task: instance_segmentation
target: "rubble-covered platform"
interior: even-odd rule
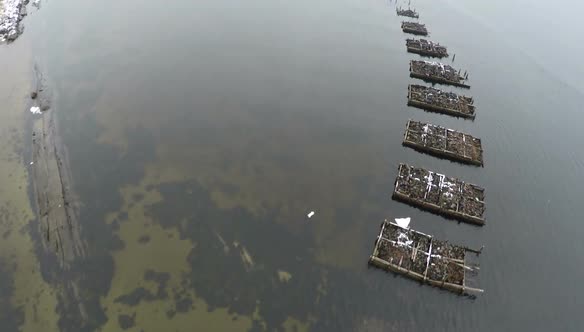
[[[419,54],[423,56],[442,58],[448,56],[447,48],[437,43],[432,42],[425,39],[407,39],[406,42],[407,51],[411,53]]]
[[[401,27],[403,32],[418,35],[424,35],[424,36],[428,35],[428,32],[424,24],[412,22],[402,22],[402,23]]]
[[[448,84],[465,88],[470,88],[470,86],[464,82],[468,79],[468,73],[462,76],[459,70],[454,69],[452,66],[436,62],[413,60],[410,63],[410,77],[421,79],[429,82],[443,84]]]
[[[409,120],[407,124],[404,136],[403,145],[413,148],[417,150],[456,161],[470,164],[478,166],[483,166],[483,153],[481,140],[468,134],[432,124]]]
[[[427,110],[459,117],[474,119],[475,117],[475,107],[473,98],[433,88],[420,85],[409,85],[408,90],[408,105]]]
[[[398,16],[403,16],[413,18],[419,18],[419,14],[416,11],[409,8],[407,9],[398,8],[397,7],[396,12]]]
[[[406,226],[387,221],[382,223],[380,232],[377,237],[372,255],[370,256],[369,263],[379,268],[391,271],[418,281],[463,295],[474,295],[483,293],[482,289],[474,287],[479,269],[477,259],[482,250],[475,250],[465,247],[451,244],[446,241],[435,240],[432,236],[413,230]]]
[[[463,181],[421,168],[414,167],[401,163],[398,169],[398,175],[396,179],[392,198],[426,210],[465,222],[481,226],[485,224],[484,214],[485,210],[484,195],[484,189],[476,185],[467,183]]]

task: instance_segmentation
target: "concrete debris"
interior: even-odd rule
[[[26,17],[26,4],[28,4],[28,0],[1,0],[0,3],[0,42],[11,41],[15,40],[20,35],[21,31],[20,22],[25,15]]]

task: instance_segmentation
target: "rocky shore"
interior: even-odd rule
[[[29,0],[0,0],[0,42],[12,41],[19,37],[22,30],[20,24],[23,17],[26,16],[26,6],[29,2]]]

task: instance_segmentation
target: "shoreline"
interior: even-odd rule
[[[29,3],[29,0],[0,0],[0,42],[7,42],[9,43],[17,39],[21,35],[23,28],[22,30],[21,22],[27,14],[27,10],[26,8]]]

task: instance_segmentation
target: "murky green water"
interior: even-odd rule
[[[443,8],[428,0],[415,4],[435,39],[457,54],[454,65],[469,71],[478,114],[474,123],[406,107],[409,56],[393,5],[383,1],[295,2],[257,0],[249,2],[176,0],[169,3],[61,0],[46,3],[26,21],[26,33],[14,44],[0,48],[7,79],[1,79],[2,109],[1,188],[0,320],[7,331],[247,331],[577,330],[580,324],[583,233],[578,206],[584,159],[579,144],[579,92],[546,72],[474,16],[446,1]],[[27,124],[31,115],[25,111],[33,62],[41,67],[53,92],[53,110],[68,153],[87,257],[77,261],[71,271],[64,272],[38,251],[38,225],[27,195]],[[474,247],[487,246],[481,258],[481,285],[487,293],[472,301],[367,267],[367,259],[381,220],[411,215],[415,229]],[[390,200],[398,162],[407,162],[446,173],[487,187],[487,226],[480,228],[455,223]],[[399,144],[408,118],[456,128],[482,138],[485,155],[485,168],[462,166],[405,149]],[[67,301],[60,278],[75,279],[87,318]]]

